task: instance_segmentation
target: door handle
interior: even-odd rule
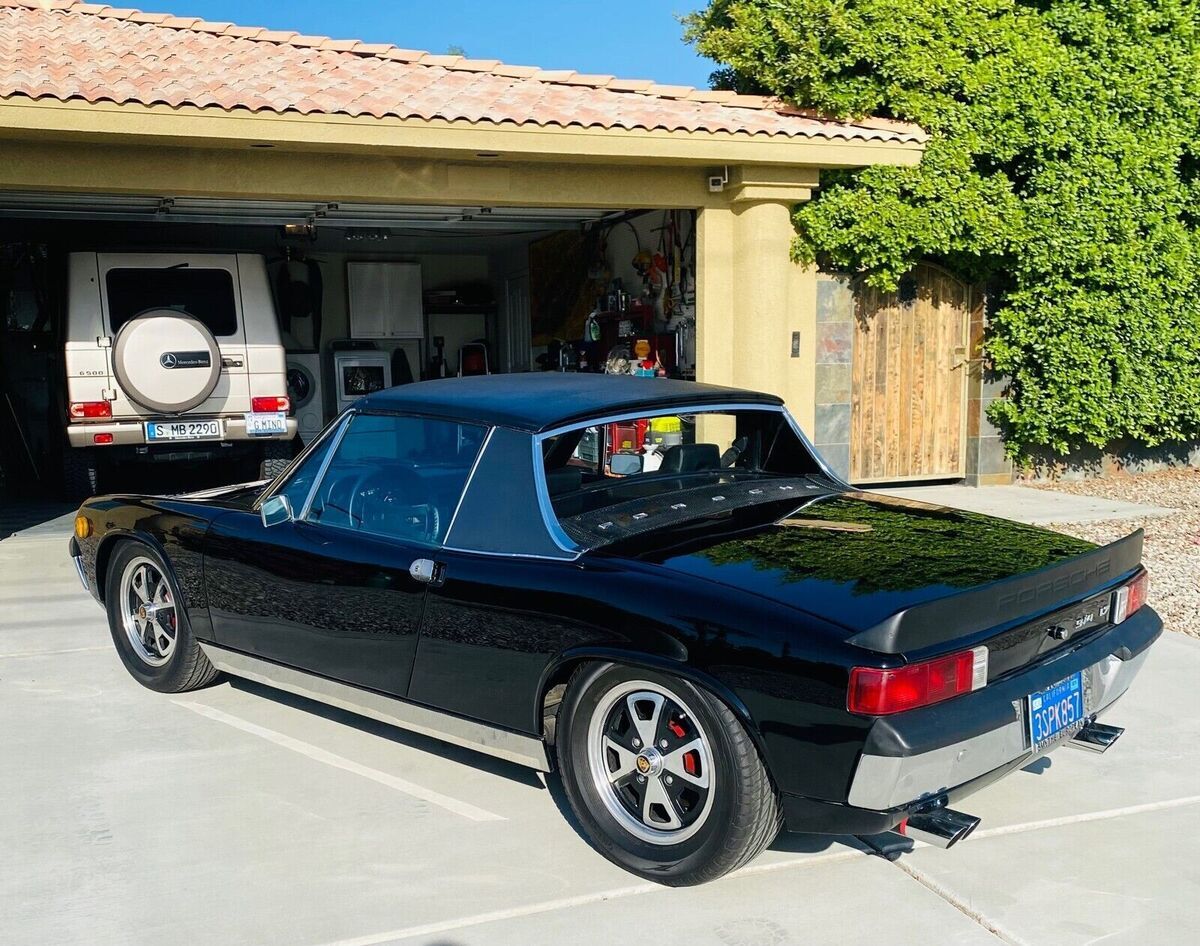
[[[413,561],[410,566],[409,573],[412,578],[419,582],[436,586],[441,585],[444,577],[444,565],[429,559],[421,558]]]

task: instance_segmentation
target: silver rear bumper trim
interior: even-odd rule
[[[860,758],[848,797],[849,805],[872,810],[888,810],[925,798],[941,794],[1027,755],[1032,759],[1023,709],[1015,711],[1013,722],[975,737],[912,756],[898,757],[863,754]],[[1089,667],[1091,699],[1086,711],[1092,715],[1099,714],[1126,691],[1143,664],[1149,649],[1125,662],[1112,655]],[[1064,743],[1060,741],[1037,755],[1046,754]]]

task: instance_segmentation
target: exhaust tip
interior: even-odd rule
[[[1098,723],[1093,720],[1089,722],[1077,733],[1070,739],[1070,744],[1077,747],[1100,753],[1104,752],[1116,742],[1124,732],[1124,728]]]
[[[945,807],[913,813],[901,825],[901,833],[914,840],[921,841],[942,849],[947,849],[969,836],[980,824],[980,818]]]

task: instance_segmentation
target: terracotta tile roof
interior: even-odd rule
[[[831,121],[769,98],[523,66],[315,36],[62,0],[0,0],[0,96],[95,102],[182,105],[288,113],[410,118],[523,125],[725,133],[852,141],[923,142],[927,136],[916,126],[874,118],[855,122]]]

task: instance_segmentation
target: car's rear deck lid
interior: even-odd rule
[[[1109,585],[1137,568],[1141,561],[1144,532],[1140,529],[1123,539],[1039,570],[930,600],[901,610],[849,639],[849,643],[881,653],[909,653],[945,643],[950,630],[955,640],[1054,610]]]

